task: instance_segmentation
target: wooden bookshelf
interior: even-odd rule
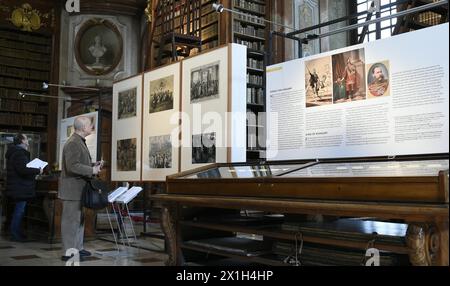
[[[25,96],[20,96],[18,92],[26,92],[40,94],[47,94],[48,92],[42,89],[42,82],[50,82],[51,78],[51,68],[52,34],[45,34],[24,32],[0,24],[0,130],[10,132],[37,133],[41,135],[41,138],[47,138],[48,134],[50,107],[50,103],[47,98],[43,97]],[[48,149],[47,140],[41,142],[40,150],[40,157],[45,160],[48,160],[48,153],[53,151]]]
[[[267,27],[265,21],[267,8],[266,1],[244,0],[232,0],[230,4],[231,8],[240,12],[246,13],[248,15],[237,14],[233,14],[231,24],[232,41],[236,43],[244,45],[248,47],[247,56],[247,112],[254,114],[254,118],[248,118],[247,123],[247,160],[250,161],[262,158],[261,153],[264,149],[257,140],[258,136],[264,136],[264,126],[258,123],[259,112],[265,112],[265,90],[266,42]]]
[[[203,51],[219,46],[219,16],[212,8],[212,4],[216,1],[210,0],[201,0],[200,17],[200,27],[195,31],[201,34],[201,48]],[[152,43],[153,41],[151,54],[153,55],[151,68],[157,67],[157,62],[158,50],[160,49],[159,45],[162,34],[162,25],[172,19],[160,19],[157,15],[153,32]],[[173,22],[175,30],[179,29],[182,24],[185,29],[187,29],[186,19],[181,20],[179,15],[175,14]],[[162,58],[161,65],[162,65],[172,62],[171,53],[165,52]],[[195,55],[199,52],[198,49],[193,49],[189,56]],[[171,51],[165,44],[164,51]],[[184,57],[182,56],[178,56],[178,61]],[[175,4],[182,1],[175,1]]]

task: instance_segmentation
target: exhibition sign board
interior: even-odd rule
[[[141,156],[142,112],[142,75],[138,75],[121,81],[115,82],[113,86],[113,101],[112,124],[112,140],[111,144],[112,148],[111,161],[111,181],[141,181]]]
[[[62,156],[63,148],[65,144],[70,137],[74,132],[74,122],[76,118],[80,116],[84,116],[90,118],[93,125],[93,130],[92,134],[86,137],[86,144],[89,150],[90,155],[93,163],[97,161],[97,146],[99,130],[98,129],[98,112],[92,112],[68,118],[62,119],[60,127],[59,148],[59,168],[61,171],[62,165]]]
[[[181,63],[175,63],[151,71],[144,74],[143,123],[143,132],[142,181],[165,181],[166,176],[179,172],[179,140],[180,98],[180,85]]]
[[[181,149],[181,171],[203,166],[209,163],[246,162],[246,63],[247,49],[244,45],[230,44],[189,58],[182,61],[182,78]]]
[[[267,160],[276,160],[364,157],[449,153],[449,24],[444,24],[380,40],[291,61],[267,67]]]

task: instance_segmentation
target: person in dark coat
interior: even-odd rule
[[[42,169],[28,168],[25,165],[30,162],[30,154],[28,151],[29,145],[27,136],[23,134],[17,134],[14,138],[14,144],[9,147],[5,155],[7,163],[6,195],[15,202],[15,207],[12,218],[10,228],[12,240],[19,241],[24,241],[25,237],[21,231],[21,225],[25,210],[27,201],[35,197],[35,176],[42,173]]]

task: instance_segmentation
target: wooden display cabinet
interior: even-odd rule
[[[449,199],[448,194],[448,155],[440,158],[401,158],[389,160],[383,158],[302,162],[269,163],[260,165],[231,164],[217,164],[167,177],[167,194],[154,195],[153,199],[163,203],[162,225],[168,242],[169,256],[168,265],[198,264],[210,257],[231,258],[242,263],[273,265],[359,265],[369,247],[381,250],[381,265],[449,265],[448,246]]]

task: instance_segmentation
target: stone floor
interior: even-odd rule
[[[97,239],[85,242],[85,249],[93,253],[93,255],[80,263],[80,266],[163,266],[167,256],[164,252],[164,245],[161,239],[140,237],[131,247],[120,244],[118,252],[111,235],[105,235],[103,236],[98,236]],[[50,244],[42,241],[18,242],[13,242],[4,237],[0,237],[0,266],[66,266],[65,262],[61,261],[61,243]]]

